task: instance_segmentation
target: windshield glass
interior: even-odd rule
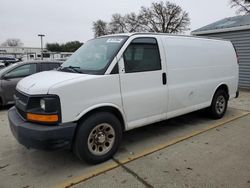
[[[79,73],[92,74],[104,74],[112,60],[113,60],[115,56],[128,37],[124,36],[114,36],[110,37],[106,37],[94,39],[89,41],[79,48],[66,62],[62,64],[61,68],[59,70],[63,71]]]

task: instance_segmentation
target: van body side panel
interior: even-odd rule
[[[162,71],[154,71],[152,72],[146,72],[131,74],[121,75],[121,82],[123,101],[123,108],[127,118],[128,124],[129,129],[149,124],[153,122],[158,120],[160,114],[161,119],[165,117],[166,119],[166,115],[164,99],[166,91],[162,83]]]
[[[86,109],[90,109],[94,106],[99,106],[99,104],[112,104],[118,108],[122,112],[122,104],[120,91],[119,84],[119,77],[118,73],[113,75],[109,75],[95,76],[90,79],[82,78],[76,80],[68,81],[65,85],[65,83],[58,84],[54,86],[50,89],[49,94],[55,94],[59,95],[61,100],[62,118],[62,123],[71,122],[76,121],[82,117],[86,111]]]
[[[174,117],[183,114],[210,106],[212,99],[217,87],[225,83],[228,87],[230,96],[236,93],[238,78],[237,60],[231,43],[227,41],[212,40],[182,37],[164,37],[165,41],[164,45],[165,45],[167,65],[169,97],[168,106],[168,118]]]

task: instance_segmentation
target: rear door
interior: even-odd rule
[[[37,72],[37,64],[33,63],[29,64],[25,64],[18,67],[10,71],[3,76],[2,81],[2,86],[6,104],[7,102],[11,102],[13,101],[13,97],[17,83],[23,78]]]
[[[157,121],[160,119],[166,119],[167,103],[167,93],[165,67],[161,60],[162,59],[158,44],[159,42],[156,38],[150,37],[140,37],[132,40],[129,45],[124,52],[120,62],[119,61],[119,66],[123,66],[122,71],[120,70],[121,91],[122,95],[123,102],[123,106],[126,116],[128,124],[128,129],[140,126]]]

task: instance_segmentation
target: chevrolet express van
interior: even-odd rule
[[[121,141],[123,132],[139,127],[178,116],[201,109],[207,108],[212,118],[222,118],[226,111],[228,100],[238,96],[238,66],[236,53],[230,41],[200,38],[188,36],[179,36],[150,33],[135,33],[131,34],[110,35],[90,40],[75,52],[58,70],[43,72],[25,78],[18,83],[15,94],[15,106],[9,110],[8,115],[11,129],[13,134],[20,143],[27,147],[49,150],[64,148],[72,148],[77,157],[90,163],[99,163],[111,158],[117,150]]]

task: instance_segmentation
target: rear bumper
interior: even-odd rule
[[[55,126],[51,126],[32,123],[23,120],[17,112],[15,107],[12,107],[8,112],[8,117],[11,131],[20,144],[21,144],[27,147],[39,149],[44,150],[54,150],[64,148],[70,148],[72,144],[74,136],[75,129],[76,127],[76,123],[68,123]]]

